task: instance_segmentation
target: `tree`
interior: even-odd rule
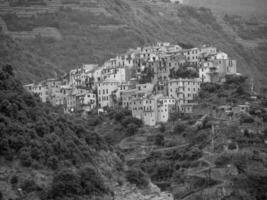
[[[7,73],[8,74],[12,76],[14,75],[13,68],[11,65],[5,65],[2,67],[2,71]]]
[[[162,122],[160,125],[159,131],[160,129],[160,132],[164,133],[166,130],[166,128],[164,124]]]
[[[131,123],[127,125],[127,132],[129,136],[130,136],[134,135],[137,131],[138,130],[138,126],[136,124],[132,123]]]
[[[80,173],[81,180],[81,184],[83,191],[85,194],[94,195],[102,195],[110,191],[108,189],[105,185],[103,179],[96,170],[92,167],[87,167],[85,168],[80,170],[79,175]]]
[[[162,134],[158,134],[157,136],[156,134],[155,140],[155,144],[159,146],[163,146],[164,144],[164,136]]]
[[[254,120],[251,116],[243,114],[244,115],[241,115],[240,119],[240,123],[253,123],[254,121]]]
[[[50,194],[52,198],[61,197],[62,197],[73,194],[77,194],[81,193],[82,188],[80,184],[80,177],[72,171],[67,169],[63,169],[63,170],[58,172],[54,177]]]
[[[27,179],[22,182],[20,188],[21,186],[22,190],[26,192],[27,193],[29,193],[35,191],[40,191],[41,189],[35,182],[33,179]]]
[[[146,187],[149,183],[147,175],[140,169],[136,168],[132,168],[127,171],[126,172],[126,177],[129,182],[136,185],[138,187],[142,188]]]
[[[184,124],[180,122],[176,123],[176,124],[174,128],[174,133],[179,133],[180,134],[184,132],[186,127],[185,124]]]

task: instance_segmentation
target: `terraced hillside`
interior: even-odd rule
[[[111,0],[89,1],[79,2],[73,1],[66,1],[61,7],[57,4],[58,8],[58,12],[38,15],[34,17],[21,18],[11,14],[1,14],[10,32],[30,31],[40,27],[48,27],[56,29],[62,38],[58,40],[52,37],[39,35],[35,36],[34,39],[8,39],[4,36],[0,41],[1,49],[5,49],[1,52],[1,63],[11,63],[17,71],[18,75],[24,82],[28,82],[41,79],[64,72],[82,63],[101,63],[108,58],[120,53],[125,52],[128,48],[132,48],[155,42],[159,40],[177,43],[181,42],[196,45],[208,43],[216,46],[238,60],[238,70],[243,73],[254,77],[261,86],[266,82],[265,58],[266,52],[265,50],[266,42],[261,41],[251,48],[248,47],[244,41],[240,42],[231,34],[229,34],[229,29],[233,29],[234,34],[236,31],[230,25],[225,23],[222,16],[218,21],[210,10],[203,8],[195,8],[187,6],[165,3],[154,3],[150,1],[140,0]],[[9,44],[14,44],[17,49],[21,49],[14,55],[10,49],[15,48]],[[26,58],[25,52],[31,53],[30,59]]]
[[[207,7],[214,10],[219,11],[226,13],[236,14],[238,15],[247,16],[251,16],[251,15],[255,16],[259,16],[261,15],[266,17],[267,15],[267,6],[266,8],[267,2],[264,0],[222,0],[224,1],[218,0],[185,0],[184,2],[189,5],[196,6],[200,6]]]

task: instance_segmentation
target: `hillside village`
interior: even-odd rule
[[[171,113],[175,112],[182,113],[193,113],[197,107],[197,97],[202,83],[224,83],[226,76],[237,75],[237,63],[225,53],[212,46],[205,45],[198,47],[187,49],[180,46],[164,42],[159,42],[155,45],[130,49],[127,53],[108,60],[101,66],[94,64],[85,64],[74,69],[60,78],[54,79],[49,79],[41,82],[24,85],[27,90],[39,96],[43,102],[49,102],[55,106],[63,106],[65,113],[80,113],[84,115],[89,112],[95,110],[99,112],[103,112],[109,108],[113,108],[117,109],[124,108],[132,111],[132,116],[142,120],[145,125],[153,126],[159,123],[163,123],[168,121]],[[246,105],[239,108],[246,109]]]

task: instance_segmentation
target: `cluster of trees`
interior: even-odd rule
[[[84,195],[91,196],[102,196],[105,194],[113,194],[110,190],[105,184],[104,180],[98,172],[92,167],[87,167],[80,169],[77,171],[73,171],[69,169],[65,169],[60,171],[56,173],[53,179],[51,187],[48,190],[43,196],[43,199],[64,199],[65,196],[71,196],[75,195],[80,196]]]
[[[150,175],[152,181],[159,181],[163,180],[167,182],[171,182],[177,171],[177,170],[181,170],[184,168],[189,168],[196,161],[202,156],[202,151],[197,147],[190,147],[192,146],[182,149],[174,149],[163,151],[152,152],[149,156],[141,162],[141,167],[144,171]]]
[[[139,80],[140,84],[151,83],[153,78],[154,78],[154,72],[152,68],[150,67],[146,67],[142,73],[142,76],[140,82]]]
[[[126,172],[126,177],[129,182],[136,185],[136,186],[140,188],[144,188],[144,187],[148,186],[149,182],[149,179],[146,173],[145,173],[139,168],[133,168],[135,167],[131,168]]]
[[[123,127],[127,134],[127,136],[131,136],[135,134],[142,125],[142,121],[139,119],[132,117],[132,112],[126,109],[121,109],[119,110],[110,110],[108,111],[110,119],[115,119],[115,121],[119,123]]]
[[[80,166],[84,163],[90,163],[95,166],[94,160],[100,155],[97,152],[101,150],[108,151],[113,151],[113,148],[105,142],[105,140],[93,131],[94,122],[73,116],[68,116],[63,114],[60,108],[55,108],[48,104],[43,104],[38,97],[32,95],[24,90],[20,82],[14,78],[13,70],[11,66],[7,65],[0,70],[0,157],[10,161],[20,161],[21,166],[39,169],[45,169],[58,170],[64,168]],[[108,191],[104,185],[100,175],[92,168],[88,168],[78,172],[60,171],[55,177],[51,189],[45,194],[49,194],[46,198],[53,198],[70,194],[103,194]],[[36,186],[31,180],[23,184],[25,191],[42,190],[42,188]],[[16,182],[15,178],[12,182]]]
[[[198,78],[199,76],[198,72],[197,71],[194,67],[195,66],[189,67],[191,66],[183,66],[185,67],[180,67],[179,69],[175,71],[173,68],[170,73],[170,78],[174,79],[181,78]]]

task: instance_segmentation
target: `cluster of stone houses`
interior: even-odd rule
[[[35,84],[24,85],[27,90],[40,96],[42,102],[49,102],[54,105],[63,105],[66,112],[81,112],[85,113],[94,109],[104,109],[108,107],[124,108],[131,110],[133,116],[142,120],[144,124],[152,126],[162,122],[167,122],[171,112],[191,113],[196,102],[195,101],[199,91],[201,82],[222,82],[227,74],[236,74],[236,61],[230,59],[226,53],[219,51],[214,47],[208,46],[203,46],[196,48],[188,49],[184,49],[178,45],[172,45],[169,43],[158,43],[154,45],[141,48],[131,49],[123,55],[120,55],[108,60],[101,66],[91,64],[82,66],[72,70],[62,78],[58,79],[51,79]],[[194,70],[198,76],[194,77],[178,77],[172,78],[171,74],[183,67],[190,70]]]

